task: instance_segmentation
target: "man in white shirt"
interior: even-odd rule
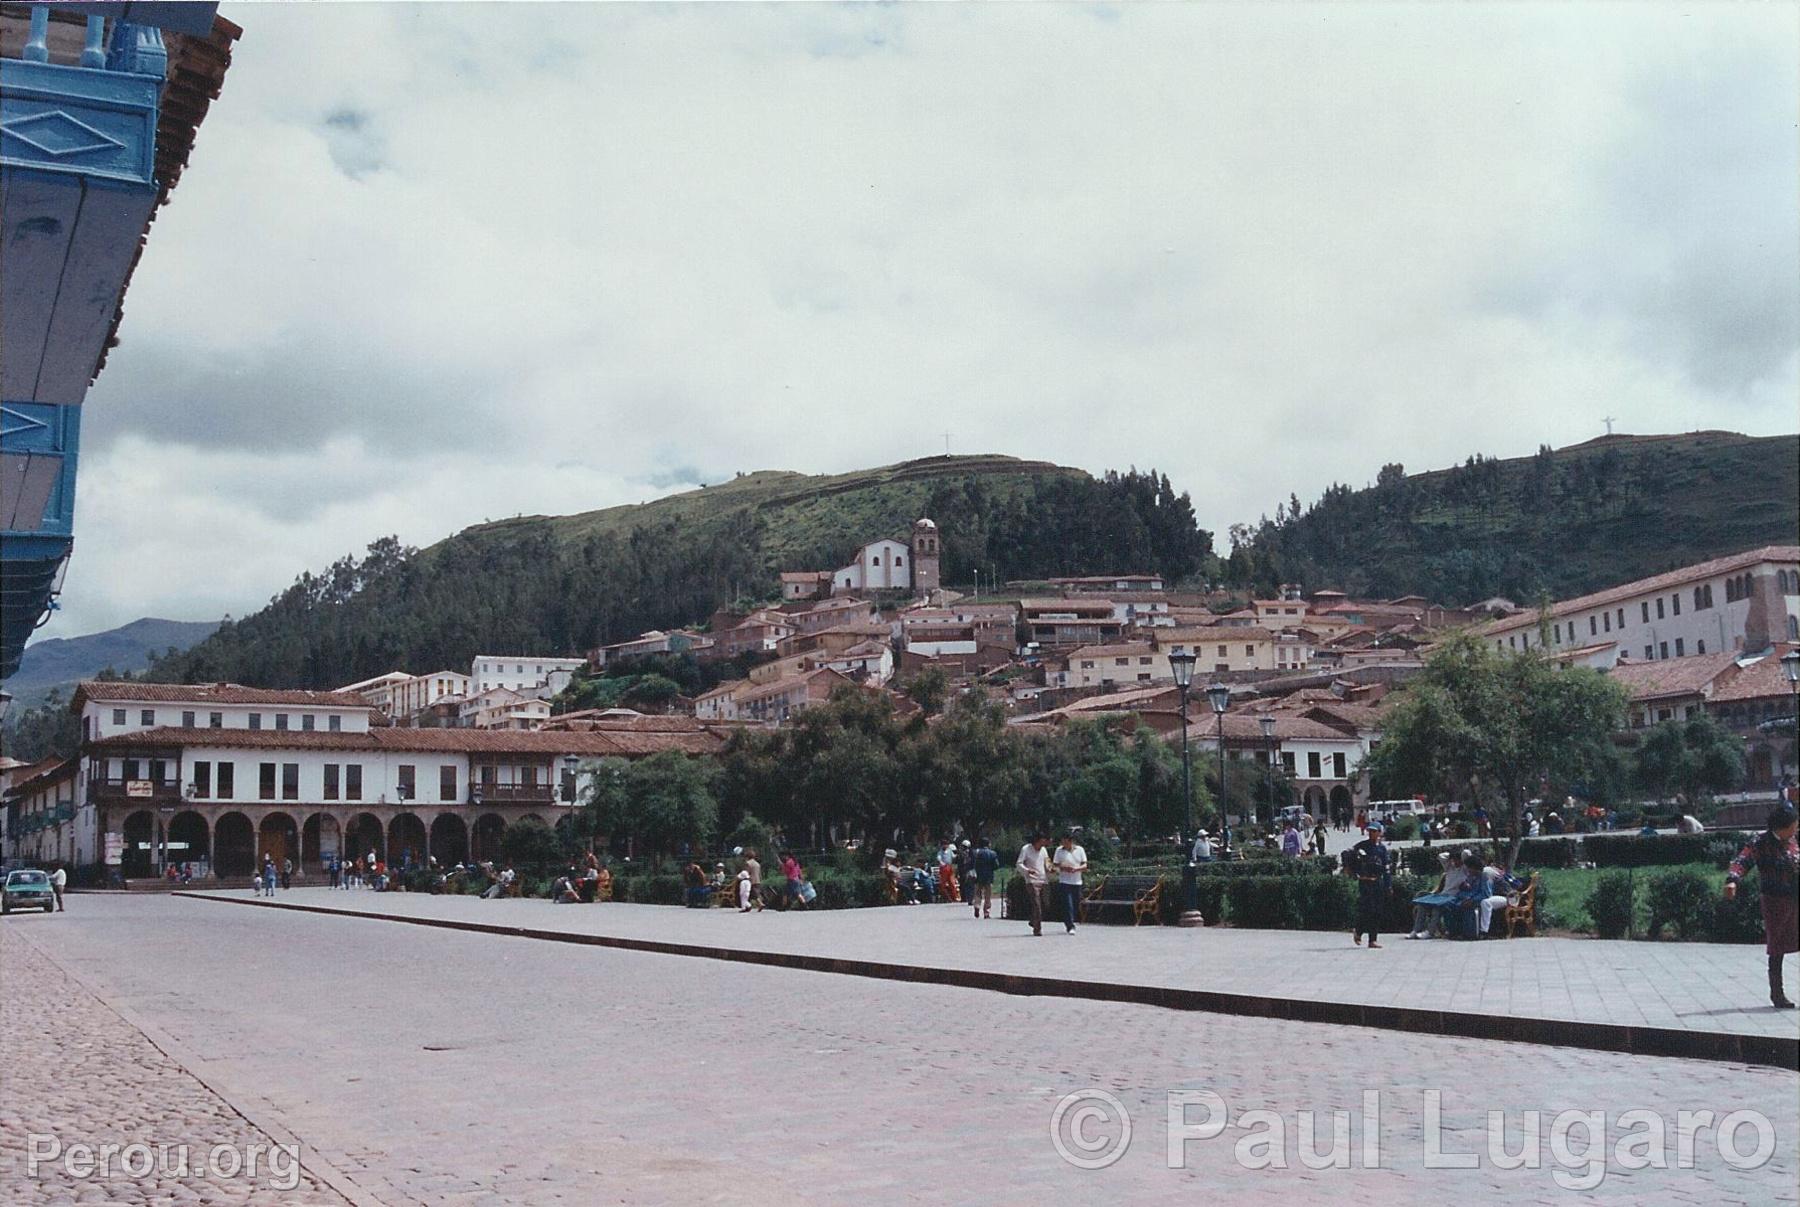
[[[51,873],[50,880],[53,891],[57,911],[64,911],[64,893],[67,882],[67,874],[66,869],[60,862]]]
[[[1192,860],[1197,863],[1210,863],[1213,859],[1213,852],[1209,833],[1202,829],[1197,836],[1192,849]]]
[[[1045,834],[1037,833],[1033,839],[1022,847],[1014,867],[1024,881],[1032,933],[1041,937],[1043,916],[1043,895],[1047,880],[1048,854]]]
[[[1088,865],[1085,849],[1076,843],[1072,834],[1065,833],[1054,857],[1057,874],[1057,891],[1062,904],[1066,933],[1074,933],[1082,887],[1082,874]]]

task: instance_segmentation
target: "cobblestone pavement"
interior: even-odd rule
[[[257,1118],[273,1118],[361,1192],[385,1202],[683,1204],[772,1200],[786,1204],[1134,1202],[1227,1193],[1234,1203],[1442,1204],[1446,1202],[1795,1203],[1800,1079],[1788,1071],[1200,1014],[873,980],[159,897],[88,897],[32,934],[109,1000],[172,1035],[204,1081]],[[1133,1138],[1115,1165],[1084,1171],[1058,1157],[1051,1119],[1066,1094],[1105,1090],[1132,1116]],[[1167,1167],[1168,1092],[1214,1093],[1231,1114],[1221,1133],[1177,1146],[1185,1168]],[[1758,1112],[1773,1151],[1758,1159],[1756,1118],[1732,1132],[1734,1167],[1713,1130],[1699,1129],[1690,1168],[1678,1168],[1677,1111]],[[1111,1106],[1096,1098],[1063,1113],[1065,1150],[1107,1155],[1118,1126],[1082,1112]],[[1318,1111],[1318,1148],[1331,1151],[1332,1111],[1348,1111],[1345,1168],[1311,1169],[1301,1162],[1301,1111]],[[1528,1127],[1542,1142],[1539,1164],[1506,1170],[1488,1156],[1488,1111],[1501,1111],[1508,1151],[1519,1152]],[[1666,1122],[1658,1169],[1617,1148],[1623,1132],[1646,1133],[1629,1108]],[[1603,1164],[1589,1169],[1587,1133],[1555,1118],[1563,1111],[1604,1112]],[[1477,1169],[1432,1168],[1426,1137],[1441,1135],[1449,1153],[1477,1157]],[[1557,1174],[1599,1174],[1591,1190],[1564,1189]],[[1285,1143],[1261,1146],[1276,1126],[1247,1111],[1276,1111]],[[1379,1116],[1364,1114],[1365,1092],[1378,1093]],[[1287,1168],[1251,1168],[1274,1151]],[[1431,1128],[1431,1094],[1441,1092],[1441,1116]],[[1202,1105],[1187,1111],[1196,1126],[1212,1118]]]
[[[544,900],[505,900],[300,888],[280,897],[285,902],[670,941],[1107,982],[1203,989],[1262,996],[1776,1036],[1800,1036],[1800,1014],[1769,1007],[1765,959],[1760,946],[1561,938],[1484,942],[1408,941],[1402,936],[1385,937],[1380,952],[1354,947],[1345,933],[1114,926],[1085,928],[1069,941],[1055,925],[1034,941],[1017,922],[977,920],[966,910],[952,905],[786,914],[619,904],[560,906]],[[1787,961],[1789,996],[1800,994],[1800,960]]]
[[[0,928],[0,1170],[0,1199],[10,1204],[117,1203],[263,1204],[284,1203],[341,1203],[343,1199],[283,1155],[273,1168],[268,1155],[277,1142],[246,1120],[39,951],[20,929],[32,924],[36,941],[54,945],[65,935],[58,915],[10,919]],[[144,1154],[122,1153],[99,1166],[64,1161],[72,1145],[151,1145]],[[238,1162],[246,1162],[253,1146],[259,1151],[256,1177],[215,1148],[228,1145]],[[32,1165],[31,1152],[48,1157],[53,1142],[64,1151]],[[187,1145],[185,1168],[173,1146],[165,1153],[160,1145]],[[217,1155],[224,1170],[239,1170],[230,1178],[208,1163]]]

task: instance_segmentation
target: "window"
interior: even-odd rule
[[[325,764],[323,768],[323,799],[329,801],[335,801],[339,799],[340,784],[340,766],[336,764]]]
[[[196,761],[193,765],[192,795],[198,799],[205,799],[209,797],[211,792],[211,764],[207,761]]]
[[[167,770],[165,761],[161,759],[150,759],[149,764],[149,777],[151,781],[159,785],[165,783],[167,779]]]
[[[1082,660],[1081,665],[1082,669],[1093,669],[1095,665],[1093,661],[1089,660]]]
[[[1668,642],[1664,641],[1659,644],[1659,656],[1664,659],[1669,658],[1669,651]]]
[[[1641,623],[1648,623],[1650,619],[1650,606],[1648,601],[1641,602]]]
[[[1612,624],[1611,612],[1602,615],[1604,631],[1611,632]]]
[[[1217,648],[1217,656],[1222,658],[1227,656],[1227,647],[1222,645]]]
[[[1589,616],[1590,636],[1598,635],[1598,628],[1595,616]]]
[[[1141,682],[1147,682],[1151,680],[1152,676],[1149,672],[1139,672],[1136,679]]]
[[[196,727],[197,714],[193,711],[184,711],[182,714],[182,728],[192,728]]]
[[[275,729],[279,731],[286,731],[289,727],[289,714],[275,714]]]
[[[251,712],[248,716],[248,722],[250,730],[260,730],[262,727],[262,717],[260,713]]]
[[[145,709],[140,711],[140,723],[145,726],[154,726],[156,722],[155,717],[156,715],[154,709]]]
[[[1246,657],[1253,657],[1255,653],[1255,649],[1254,645],[1245,645]]]
[[[1681,615],[1681,599],[1679,594],[1673,594],[1669,597],[1672,615],[1677,616]]]
[[[274,800],[276,793],[276,764],[271,762],[264,762],[259,765],[259,788],[258,795],[260,800]]]
[[[1315,779],[1322,778],[1322,761],[1320,752],[1313,751],[1307,753],[1308,767],[1308,778]]]
[[[1293,775],[1295,771],[1295,753],[1284,751],[1279,755],[1284,769],[1289,776]]]
[[[223,727],[223,716],[222,712],[215,711],[209,713],[209,728],[218,729]]]
[[[1787,627],[1788,639],[1791,641],[1800,641],[1800,617],[1790,614],[1787,619]]]
[[[140,780],[140,762],[136,759],[124,759],[122,763],[122,778],[127,781]]]
[[[1617,609],[1617,624],[1622,630],[1625,624],[1625,611],[1622,607]]]
[[[304,731],[314,731],[316,719],[313,714],[303,714],[301,720],[301,729]]]
[[[1120,657],[1115,659],[1115,666],[1127,666],[1131,663],[1128,657]]]
[[[1695,611],[1701,610],[1704,606],[1703,601],[1703,588],[1696,586],[1693,591],[1693,596],[1692,605]]]
[[[1704,655],[1706,652],[1705,642],[1702,638],[1697,641],[1697,654]]]
[[[234,795],[234,764],[229,762],[220,762],[217,766],[217,799],[231,799]]]
[[[345,795],[347,800],[358,801],[362,800],[362,775],[363,767],[359,764],[347,764],[345,768]]]
[[[1334,752],[1332,756],[1334,777],[1341,779],[1347,776],[1347,760],[1344,752]]]
[[[1654,650],[1652,645],[1646,644],[1643,650],[1643,656],[1646,661],[1654,659]]]
[[[398,795],[401,800],[411,800],[415,798],[416,792],[416,765],[403,764],[398,766]]]
[[[457,768],[453,765],[441,765],[440,770],[440,801],[455,801],[457,794]]]
[[[328,717],[328,730],[331,732],[340,732],[342,719],[341,716],[335,714]]]
[[[282,768],[282,800],[293,801],[299,799],[299,765],[295,763],[283,763]]]
[[[1684,639],[1678,638],[1675,641],[1675,652],[1677,657],[1684,656],[1685,652],[1684,647]]]
[[[1664,619],[1664,600],[1659,596],[1655,601],[1656,605],[1656,615],[1659,620]]]
[[[116,726],[123,726],[127,724],[127,710],[121,708],[117,708],[112,711],[112,724]]]

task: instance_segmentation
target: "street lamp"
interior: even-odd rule
[[[1274,778],[1274,768],[1275,760],[1273,739],[1276,725],[1275,717],[1264,715],[1259,720],[1267,751],[1266,765],[1267,792],[1269,808],[1268,820],[1272,826],[1275,819]]]
[[[1191,787],[1191,761],[1189,749],[1189,696],[1196,659],[1194,652],[1173,652],[1168,657],[1179,695],[1179,704],[1182,732],[1182,758],[1185,819],[1183,832],[1184,864],[1184,910],[1179,923],[1184,926],[1199,926],[1204,924],[1197,905],[1197,874],[1193,851],[1195,842]]]
[[[1220,794],[1219,799],[1221,824],[1222,828],[1220,858],[1228,861],[1231,857],[1227,786],[1227,776],[1224,725],[1223,719],[1230,700],[1230,688],[1222,682],[1215,682],[1206,689],[1207,697],[1218,719],[1219,761]]]

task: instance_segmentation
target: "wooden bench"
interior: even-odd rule
[[[1516,902],[1510,899],[1505,909],[1505,919],[1508,939],[1514,937],[1515,927],[1522,926],[1529,937],[1535,937],[1535,901],[1540,879],[1539,874],[1534,872],[1523,889],[1518,892]]]
[[[1164,876],[1111,875],[1100,878],[1081,899],[1080,907],[1081,921],[1087,922],[1091,912],[1110,907],[1131,908],[1134,926],[1139,925],[1146,919],[1158,920],[1161,894],[1166,880]]]

